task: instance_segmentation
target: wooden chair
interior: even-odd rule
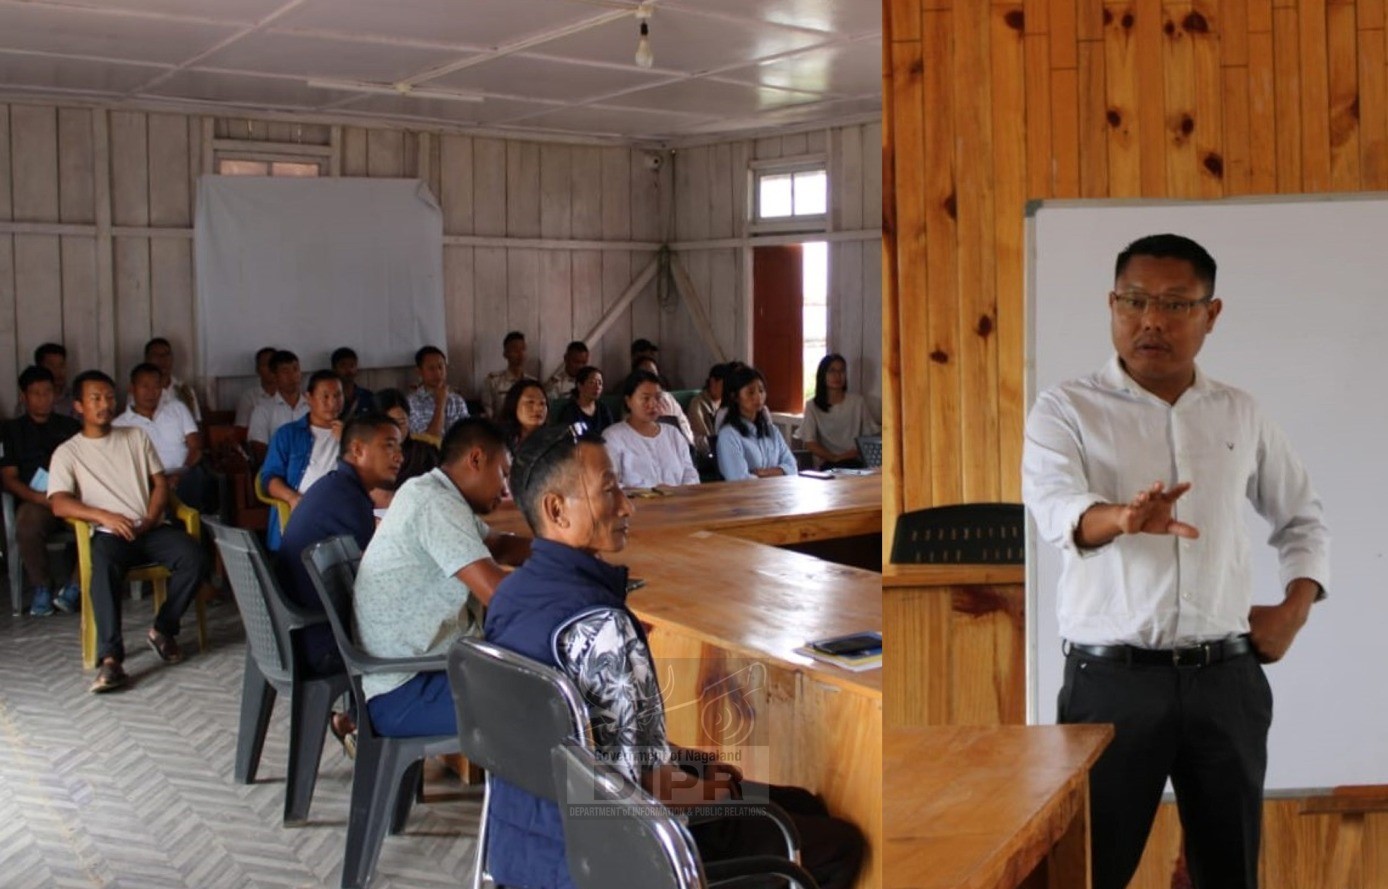
[[[1356,871],[1362,871],[1363,843],[1366,814],[1388,812],[1388,785],[1350,785],[1335,787],[1330,794],[1307,798],[1303,803],[1300,815],[1329,815],[1333,817],[1328,838],[1325,870],[1320,885],[1337,889],[1352,889],[1359,886],[1370,887],[1369,876],[1361,872],[1355,880]]]
[[[91,536],[93,532],[90,522],[69,517],[68,522],[72,525],[76,536],[81,594],[80,632],[83,666],[88,669],[96,668],[96,628],[91,606],[90,589],[92,574]],[[158,564],[133,567],[126,575],[126,581],[132,584],[149,581],[153,588],[153,607],[156,612],[162,607],[167,595],[167,581],[171,575],[167,568]],[[179,501],[171,493],[170,498],[177,517],[183,524],[188,534],[196,540],[201,540],[201,516],[197,511]],[[199,652],[206,650],[206,606],[200,593],[195,599]]]
[[[258,471],[254,476],[254,492],[257,499],[261,502],[271,507],[278,520],[281,535],[287,529],[287,525],[290,518],[291,508],[288,502],[272,496],[266,491]]]
[[[427,433],[411,433],[409,437],[411,439],[429,444],[437,448],[441,448],[441,437],[432,435]]]

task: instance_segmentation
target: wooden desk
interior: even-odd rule
[[[886,565],[882,576],[884,623],[884,674],[887,726],[1024,724],[1025,720],[1025,604],[1024,567],[1019,565]]]
[[[881,533],[882,506],[881,474],[818,479],[797,476],[661,488],[669,493],[662,497],[634,499],[635,515],[631,521],[633,545],[673,530],[708,530],[772,545]],[[529,530],[515,505],[507,502],[484,519],[496,530],[528,534]]]
[[[1012,889],[1017,886],[1086,889],[1089,885],[1088,771],[1113,735],[1111,726],[1074,726],[889,728],[885,746],[885,775],[894,777],[884,785],[884,813],[886,825],[886,889]]]

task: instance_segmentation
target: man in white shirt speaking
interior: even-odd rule
[[[1167,778],[1176,791],[1190,875],[1197,889],[1255,889],[1257,882],[1263,785],[1273,698],[1261,665],[1282,659],[1329,580],[1328,531],[1305,469],[1284,436],[1247,393],[1208,378],[1194,361],[1222,311],[1215,292],[1216,261],[1191,239],[1169,234],[1143,237],[1119,254],[1108,300],[1115,357],[1099,371],[1041,393],[1027,421],[1023,458],[1023,496],[1043,538],[1062,552],[1057,614],[1067,656],[1057,715],[1061,723],[1113,723],[1116,736],[1091,773],[1092,856],[1095,889],[1122,889],[1138,867]],[[1249,543],[1241,513],[1245,499],[1271,524],[1284,598],[1277,606],[1253,606]]]

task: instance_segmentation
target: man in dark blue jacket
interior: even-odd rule
[[[499,584],[488,611],[484,631],[489,641],[562,671],[572,678],[587,702],[596,750],[602,758],[676,809],[713,800],[740,798],[741,775],[735,767],[679,750],[667,742],[663,702],[645,634],[626,604],[627,568],[603,562],[599,555],[624,549],[633,506],[623,492],[602,441],[575,438],[568,429],[549,428],[527,437],[511,470],[512,491],[535,536],[529,560]],[[519,889],[571,889],[558,806],[493,778],[488,827],[488,869],[496,883]],[[832,818],[810,794],[791,788],[770,788],[771,799],[790,811],[802,833],[804,864],[826,889],[851,885],[862,859],[862,835],[851,825]],[[694,830],[705,859],[783,852],[778,831],[761,818],[718,822]],[[679,761],[699,763],[698,776],[680,768]]]

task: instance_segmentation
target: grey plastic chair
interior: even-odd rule
[[[592,742],[586,706],[576,685],[564,674],[516,653],[477,639],[460,639],[449,649],[447,665],[462,751],[471,763],[487,771],[487,778],[472,886],[476,889],[483,887],[492,776],[500,777],[538,797],[551,800],[558,799],[551,770],[545,767],[552,749],[566,739],[574,739],[591,748]]]
[[[891,556],[891,563],[956,564],[1021,564],[1025,562],[1025,512],[1022,504],[998,503],[976,503],[935,507],[901,514],[897,521]]]
[[[447,662],[445,656],[389,659],[370,656],[358,647],[352,634],[352,590],[361,555],[354,538],[341,535],[315,544],[303,551],[302,559],[323,604],[345,665],[357,707],[357,745],[341,883],[342,889],[365,889],[372,881],[385,833],[401,833],[422,781],[422,762],[425,757],[459,753],[459,736],[386,737],[378,734],[372,724],[362,685],[362,676],[375,673],[444,671]]]
[[[765,886],[768,876],[782,877],[801,889],[818,889],[813,877],[795,862],[771,856],[757,856],[703,864],[693,839],[678,818],[619,772],[599,762],[591,751],[568,740],[551,751],[553,778],[558,791],[569,873],[578,889],[704,889],[708,887]]]
[[[299,639],[302,628],[327,623],[325,614],[309,612],[288,598],[279,586],[262,546],[250,531],[205,519],[203,523],[212,532],[246,631],[247,645],[234,775],[238,783],[249,784],[255,779],[273,707],[279,694],[288,694],[291,712],[284,818],[286,824],[301,823],[307,819],[333,703],[350,688],[346,672],[316,677],[305,666]]]
[[[566,675],[517,653],[477,639],[459,639],[448,651],[448,669],[462,751],[469,761],[486,770],[488,780],[472,886],[481,889],[486,872],[487,824],[492,776],[498,777],[540,798],[557,802],[560,798],[549,764],[552,749],[570,740],[590,749],[593,745],[587,708],[579,690]],[[770,818],[785,839],[787,858],[798,862],[799,836],[788,815],[774,804],[749,805],[738,801],[707,804],[699,823],[729,817]]]

